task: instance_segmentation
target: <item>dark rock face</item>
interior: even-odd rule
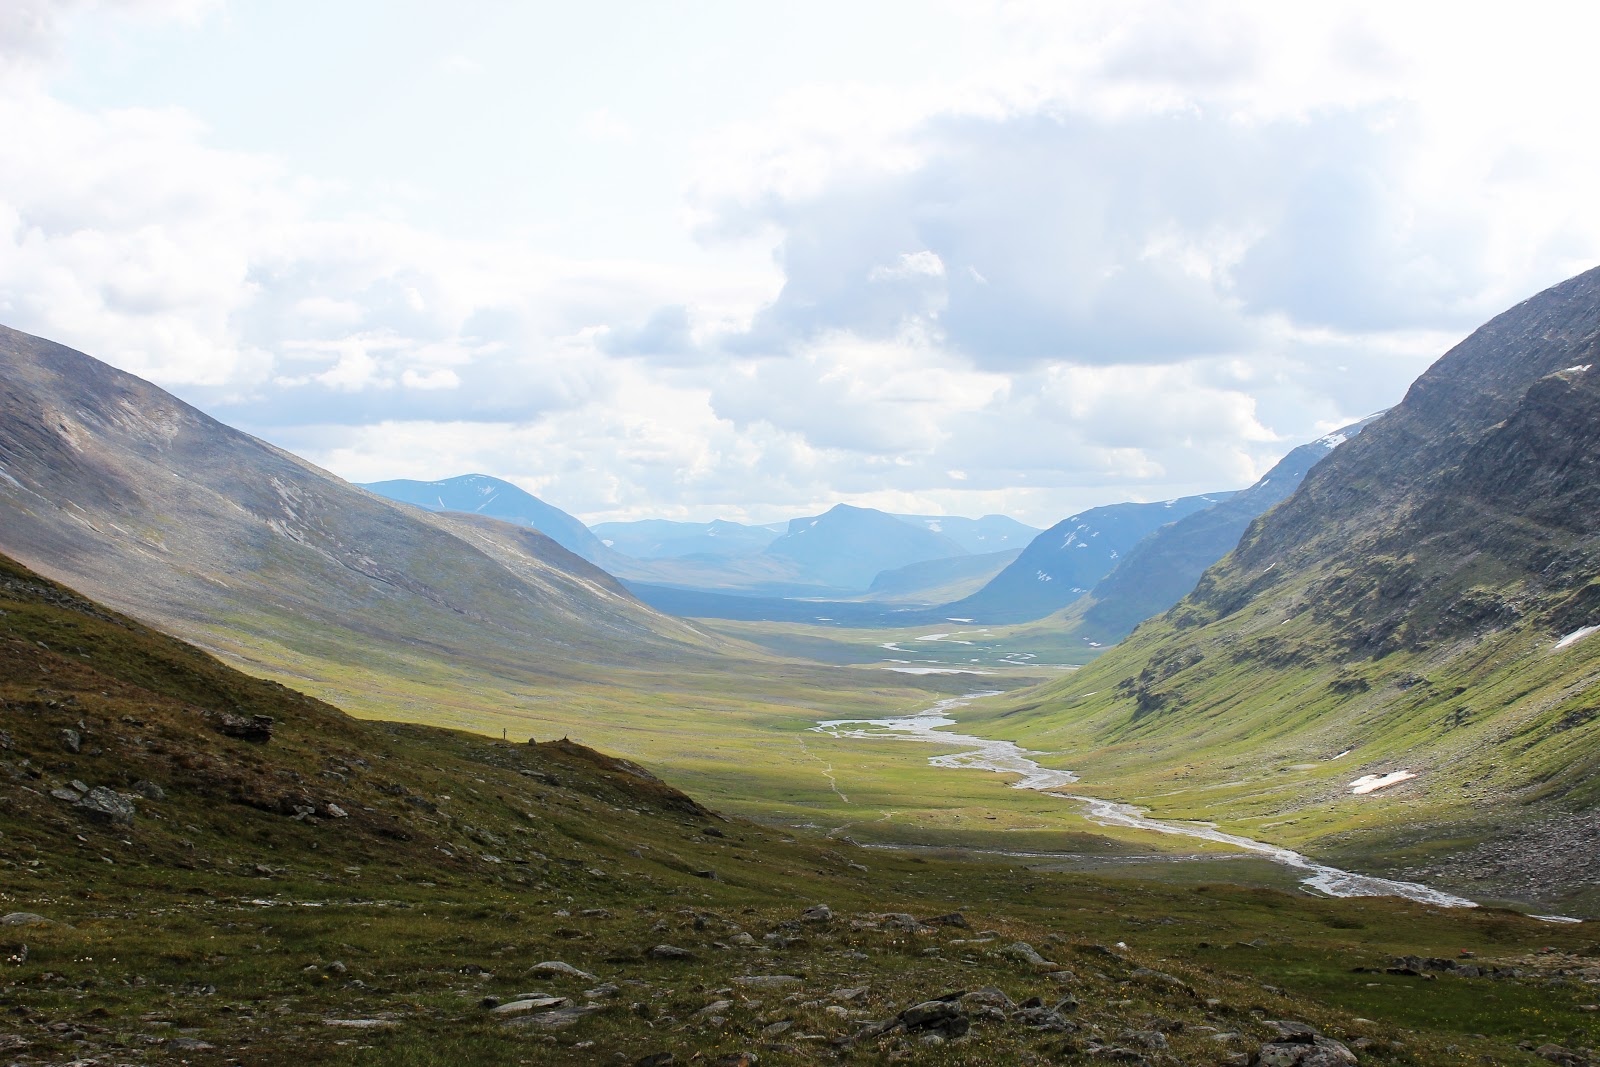
[[[1341,628],[1349,649],[1371,655],[1477,628],[1504,625],[1518,617],[1518,607],[1472,591],[1463,574],[1483,572],[1486,561],[1504,569],[1497,586],[1519,578],[1539,578],[1548,592],[1592,569],[1600,549],[1584,542],[1600,528],[1600,484],[1594,446],[1600,432],[1600,271],[1595,269],[1533,297],[1488,323],[1439,360],[1412,387],[1404,401],[1313,469],[1293,496],[1250,527],[1231,558],[1209,573],[1173,617],[1190,626],[1228,616],[1308,567],[1340,572],[1336,582],[1317,591],[1348,620]]]
[[[76,802],[76,808],[91,819],[108,824],[125,826],[133,823],[136,813],[134,805],[120,794],[104,786],[98,786],[91,789]]]
[[[268,715],[253,715],[248,718],[225,712],[218,712],[212,718],[212,727],[219,733],[225,736],[258,743],[265,743],[271,739],[274,723],[273,717]]]

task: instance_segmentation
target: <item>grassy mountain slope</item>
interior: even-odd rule
[[[1600,271],[1591,271],[1522,303],[1475,332],[1418,379],[1403,403],[1313,468],[1295,495],[1252,525],[1234,552],[1206,574],[1192,595],[1075,677],[1000,713],[1010,734],[1069,754],[1061,758],[1088,771],[1087,790],[1106,789],[1175,816],[1217,818],[1251,832],[1401,869],[1442,870],[1477,892],[1502,889],[1596,903],[1598,869],[1582,850],[1563,865],[1547,862],[1551,843],[1592,835],[1600,802],[1600,720],[1592,687],[1600,680],[1600,640],[1573,636],[1600,621],[1596,447],[1600,439],[1600,305]],[[1405,772],[1415,777],[1368,795],[1351,792],[1358,777]]]
[[[749,754],[811,711],[898,709],[926,698],[908,679],[839,672],[777,659],[641,605],[607,575],[531,529],[465,513],[429,513],[350,486],[287,453],[218,423],[149,384],[49,341],[4,332],[0,350],[0,547],[38,570],[225,656],[236,665],[328,698],[354,713],[526,738],[570,735],[631,756],[646,754],[717,795],[763,797],[775,789]]]
[[[287,688],[249,677],[0,557],[0,998],[0,1048],[16,1063],[439,1065],[735,1062],[792,1065],[856,1061],[974,1065],[1172,1058],[1192,1064],[1226,1064],[1279,1037],[1270,1019],[1300,1019],[1359,1049],[1363,1064],[1544,1063],[1516,1043],[1594,1044],[1598,1036],[1581,970],[1596,963],[1590,935],[1494,910],[1443,913],[1391,900],[1329,901],[1218,884],[1172,887],[882,853],[820,838],[791,838],[713,813],[636,765],[564,741],[517,745],[441,730],[353,719]],[[1466,946],[1500,978],[1379,973],[1395,955],[1445,957]],[[961,1019],[940,1043],[904,1023],[939,1011]],[[955,1008],[900,1014],[939,996]]]
[[[451,522],[382,500],[264,442],[230,429],[149,384],[69,349],[10,330],[0,334],[0,502],[6,511],[0,546],[27,562],[65,577],[117,607],[175,626],[218,619],[264,620],[259,629],[289,645],[353,629],[380,643],[428,646],[450,656],[483,650],[525,660],[547,654],[605,664],[618,660],[617,635],[627,635],[627,657],[671,656],[717,645],[703,634],[602,587],[607,579],[546,539],[525,539],[522,567],[514,577],[501,563],[456,537]]]

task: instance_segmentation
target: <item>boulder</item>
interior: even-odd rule
[[[106,787],[98,786],[90,789],[75,805],[83,814],[96,821],[117,825],[127,826],[133,823],[136,812],[133,804],[120,794]]]

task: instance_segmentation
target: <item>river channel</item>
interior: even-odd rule
[[[1011,743],[947,731],[958,723],[946,714],[981,698],[999,695],[998,691],[985,691],[942,700],[913,715],[895,718],[827,720],[810,729],[838,738],[892,739],[959,747],[964,750],[931,757],[929,763],[942,768],[982,770],[1019,777],[1010,787],[1038,791],[1082,806],[1084,818],[1100,825],[1127,827],[1215,842],[1260,855],[1269,860],[1304,872],[1300,882],[1309,889],[1334,897],[1395,896],[1440,907],[1476,907],[1476,902],[1419,884],[1368,876],[1317,863],[1290,849],[1222,831],[1203,823],[1161,821],[1147,816],[1142,809],[1127,804],[1076,795],[1063,790],[1080,780],[1073,772],[1044,768],[1029,757],[1029,752]]]

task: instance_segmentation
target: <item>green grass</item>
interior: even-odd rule
[[[1586,927],[1548,926],[1506,911],[1441,911],[1393,900],[1332,901],[1234,882],[1241,860],[1185,860],[1179,885],[1144,881],[1120,844],[1051,826],[1041,798],[1018,793],[1015,809],[998,809],[987,776],[939,773],[945,838],[933,852],[886,851],[713,815],[671,787],[579,745],[514,743],[416,725],[360,722],[287,689],[234,673],[208,656],[72,598],[0,561],[0,912],[40,912],[52,925],[0,927],[0,996],[10,1009],[0,1030],[27,1044],[7,1054],[40,1062],[331,1064],[625,1063],[666,1051],[680,1062],[713,1062],[720,1053],[759,1051],[763,1065],[830,1063],[863,1026],[930,997],[992,985],[1016,999],[1074,997],[1073,1034],[1043,1034],[1011,1021],[980,1025],[962,1043],[931,1049],[894,1034],[860,1040],[850,1062],[964,1064],[1086,1062],[1087,1040],[1162,1027],[1179,1063],[1219,1063],[1271,1036],[1264,1018],[1301,1018],[1344,1040],[1363,1039],[1365,1064],[1536,1063],[1516,1042],[1596,1043],[1593,991],[1576,969],[1600,965],[1600,949]],[[1526,973],[1501,982],[1360,975],[1398,953],[1451,956],[1464,949]],[[602,983],[618,987],[568,1030],[514,1029],[481,1004],[542,991],[581,1003]],[[73,780],[125,790],[154,781],[164,795],[139,797],[131,826],[99,824],[51,794]],[[1048,842],[1092,855],[1075,871],[962,850],[998,838]],[[220,711],[274,716],[270,742],[236,740],[215,729]],[[960,910],[971,926],[898,930],[871,917],[885,911],[934,916]],[[1001,949],[1021,939],[1072,973],[1057,979],[1010,958]],[[793,991],[742,987],[749,974],[797,975]],[[591,980],[535,973],[540,961],[562,960],[597,976]],[[661,943],[691,950],[688,961],[652,960],[646,950]],[[798,921],[808,904],[829,903],[836,917],[818,925]],[[373,1018],[392,1027],[352,1030],[329,1022]],[[314,819],[295,820],[285,799],[314,804]],[[839,744],[868,762],[891,754]],[[80,733],[79,753],[61,743],[62,729]],[[1246,1035],[1231,1045],[1210,1040],[1217,1030]],[[1244,880],[1285,876],[1265,866]],[[986,824],[966,837],[968,815]],[[1146,966],[1182,982],[1137,973]]]

